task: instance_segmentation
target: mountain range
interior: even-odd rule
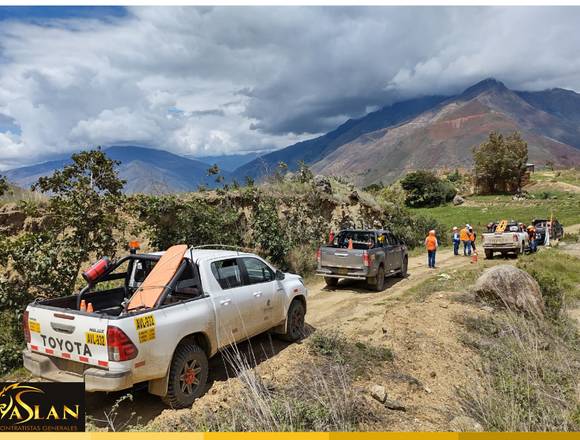
[[[112,159],[121,162],[118,168],[120,177],[126,181],[124,189],[126,193],[145,193],[160,194],[174,192],[184,192],[196,190],[200,184],[212,187],[216,186],[215,177],[207,177],[207,171],[211,165],[201,161],[184,157],[162,150],[133,146],[111,146],[104,151]],[[28,187],[40,177],[49,174],[71,162],[70,159],[63,159],[15,169],[4,172],[11,183],[23,188]],[[231,178],[230,172],[221,171],[221,175],[227,180]]]
[[[396,103],[369,114],[359,119],[347,121],[335,130],[317,138],[296,144],[260,157],[233,171],[236,178],[247,175],[260,179],[265,170],[273,169],[280,160],[286,163],[292,171],[302,159],[317,173],[343,176],[361,185],[392,181],[409,171],[418,169],[463,168],[472,166],[472,149],[484,141],[492,130],[507,133],[519,130],[528,144],[530,162],[542,164],[549,160],[558,166],[567,167],[580,164],[580,95],[570,90],[556,89],[534,92],[511,91],[501,82],[491,78],[478,83],[456,96],[430,96]]]
[[[133,146],[113,146],[105,150],[110,157],[121,162],[119,169],[120,176],[127,181],[125,192],[163,193],[195,190],[200,184],[215,187],[215,178],[207,176],[207,169],[214,163],[219,164],[226,182],[235,179],[242,183],[247,175],[258,180],[273,171],[281,160],[293,171],[302,160],[311,167],[315,173],[343,176],[360,185],[382,182],[389,183],[411,170],[468,168],[472,166],[472,149],[484,141],[492,130],[507,134],[518,130],[528,143],[530,162],[540,165],[551,160],[556,166],[567,167],[580,165],[580,94],[560,88],[531,92],[510,90],[501,82],[491,78],[475,84],[456,96],[426,96],[395,103],[384,107],[361,118],[348,120],[337,128],[321,136],[260,156],[254,153],[226,156],[211,156],[198,159],[182,157],[162,150]],[[56,160],[5,172],[10,181],[21,187],[28,186],[41,176],[63,166],[69,160]]]

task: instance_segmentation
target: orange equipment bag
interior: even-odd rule
[[[127,310],[131,310],[143,307],[148,308],[154,307],[160,297],[168,284],[174,276],[182,261],[187,250],[187,245],[176,245],[171,247],[166,251],[134,294],[129,303]]]

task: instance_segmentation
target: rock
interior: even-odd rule
[[[502,305],[511,310],[517,310],[541,319],[544,315],[544,305],[539,285],[528,273],[513,266],[509,265],[499,265],[485,271],[478,279],[473,289],[475,295],[484,300],[491,301]]]
[[[430,373],[430,377],[433,378],[434,378],[438,375],[437,374],[435,371],[431,371]]]
[[[448,304],[440,304],[441,309],[442,308],[446,308],[444,309],[448,308]]]
[[[392,410],[402,411],[406,411],[406,406],[397,400],[394,400],[386,399],[384,403],[384,406],[389,409]]]
[[[332,186],[330,181],[327,177],[319,175],[318,175],[314,177],[314,184],[316,188],[322,192],[329,194],[333,194]]]
[[[387,395],[385,387],[380,385],[376,384],[372,386],[370,391],[371,397],[380,402],[383,403],[387,400]]]
[[[358,203],[360,199],[360,197],[357,191],[355,190],[351,192],[349,196],[349,200],[354,204],[354,203]]]
[[[458,195],[456,195],[453,199],[452,201],[455,206],[462,205],[465,201],[466,200],[462,197]]]
[[[18,208],[16,204],[12,203],[8,203],[0,208],[0,230],[4,231],[8,233],[13,233],[17,232],[23,228],[24,223],[26,219],[26,213]]]
[[[455,432],[482,432],[483,430],[482,425],[472,418],[467,416],[457,416],[451,420],[449,424],[450,431]]]

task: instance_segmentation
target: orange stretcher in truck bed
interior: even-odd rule
[[[139,308],[153,308],[169,283],[174,276],[184,258],[184,255],[187,249],[187,245],[176,245],[169,248],[162,256],[130,300],[127,310],[133,310]]]

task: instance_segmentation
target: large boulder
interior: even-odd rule
[[[462,197],[458,195],[456,195],[455,197],[454,195],[453,202],[452,200],[454,206],[462,205],[465,201],[466,200]]]
[[[520,311],[533,316],[540,318],[544,316],[544,304],[539,285],[528,273],[513,266],[509,265],[499,265],[485,271],[478,279],[473,289],[474,293],[480,298],[502,304],[508,309]]]

